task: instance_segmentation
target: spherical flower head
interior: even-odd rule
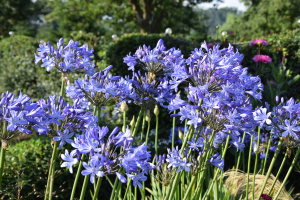
[[[271,63],[272,63],[272,59],[267,55],[255,55],[253,58],[254,61],[257,62],[262,62],[266,64]]]
[[[249,45],[249,46],[253,46],[257,45],[260,46],[264,46],[268,45],[268,42],[262,39],[256,39],[252,41],[251,41]]]

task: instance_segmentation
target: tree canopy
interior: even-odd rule
[[[300,16],[300,0],[284,0],[286,1],[278,0],[243,0],[245,3],[245,5],[249,5],[249,7],[245,13],[240,17],[235,18],[232,16],[224,23],[220,29],[234,29],[234,25],[233,21],[237,18],[238,35],[237,35],[240,41],[249,40],[260,37],[269,35],[274,33],[278,33],[282,32],[286,30],[291,30],[297,28],[297,21]]]

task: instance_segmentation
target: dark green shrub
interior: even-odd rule
[[[7,91],[13,92],[14,94],[18,94],[20,90],[31,97],[35,100],[42,98],[46,98],[50,95],[52,95],[59,92],[59,89],[61,82],[60,74],[53,70],[47,73],[45,68],[40,67],[40,65],[35,65],[34,60],[35,56],[33,55],[38,47],[39,43],[30,37],[22,36],[13,36],[15,37],[6,38],[0,41],[0,68],[1,72],[0,81],[0,93]]]
[[[52,150],[50,138],[45,136],[41,136],[9,146],[6,155],[6,159],[3,178],[2,185],[2,191],[0,191],[0,195],[4,199],[42,199],[43,197],[48,174],[48,169],[50,162]],[[71,174],[67,171],[62,169],[57,165],[54,196],[58,198],[67,197],[70,192],[70,186],[73,180]]]

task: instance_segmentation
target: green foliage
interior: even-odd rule
[[[274,98],[277,94],[286,98],[294,97],[296,99],[300,99],[300,88],[297,86],[298,74],[300,74],[300,47],[300,29],[290,30],[292,31],[287,30],[279,34],[273,34],[267,37],[261,39],[268,41],[269,45],[261,47],[261,55],[269,55],[272,59],[272,65],[268,64],[264,65],[258,64],[258,65],[253,61],[253,57],[258,54],[258,47],[249,47],[249,42],[245,42],[238,45],[237,48],[244,56],[244,58],[242,62],[242,66],[249,68],[249,73],[255,75],[261,75],[262,82],[265,86],[263,94],[263,102],[267,101],[270,103],[274,102]],[[270,80],[276,83],[271,86],[271,91],[269,85]],[[286,54],[283,62],[283,55],[283,51],[287,53]],[[262,73],[260,73],[260,68],[262,68]],[[281,73],[280,77],[277,75]]]
[[[40,67],[40,65],[35,65],[34,60],[34,54],[39,44],[32,38],[24,36],[15,36],[13,37],[7,38],[0,41],[0,68],[1,72],[0,83],[0,93],[7,91],[13,92],[14,94],[18,94],[20,90],[31,97],[35,100],[42,98],[46,98],[50,95],[52,95],[58,92],[57,88],[59,88],[61,83],[60,74],[53,70],[47,73],[45,68]]]
[[[4,199],[42,199],[44,194],[45,186],[47,182],[48,170],[50,162],[52,150],[50,138],[46,136],[38,136],[38,137],[9,146],[6,155],[6,159],[3,178],[2,185],[2,191],[0,191],[0,196]],[[57,166],[55,181],[56,183],[54,194],[55,192],[54,199],[66,197],[70,194],[73,179],[71,174],[66,170],[62,170]]]
[[[250,5],[246,12],[238,19],[238,37],[239,41],[244,41],[258,38],[259,37],[266,36],[275,33],[280,34],[278,33],[283,32],[286,30],[291,30],[297,28],[297,21],[299,17],[299,13],[300,1],[296,0],[288,0],[284,1],[280,0],[263,0],[259,1],[255,0],[243,0],[246,4]],[[225,23],[221,28],[230,26],[230,24],[233,24],[231,18],[227,18],[229,19]],[[230,29],[232,30],[235,28],[231,26]]]
[[[44,5],[44,1],[42,0],[35,1],[29,0],[17,0],[13,1],[9,0],[0,0],[0,8],[1,12],[0,21],[1,26],[0,29],[0,35],[1,37],[5,37],[9,36],[9,31],[14,31],[16,35],[17,34],[23,34],[30,35],[30,36],[34,35],[33,30],[33,24],[29,22],[31,21],[29,20],[39,20],[39,19],[38,15],[41,14],[41,10]]]

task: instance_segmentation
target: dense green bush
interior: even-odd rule
[[[34,60],[35,56],[33,55],[38,47],[39,43],[30,37],[22,36],[13,36],[15,37],[6,38],[0,41],[0,68],[1,72],[0,81],[0,92],[10,91],[16,94],[21,90],[26,94],[30,96],[35,100],[42,98],[47,98],[47,96],[52,95],[59,92],[59,89],[61,82],[60,74],[53,70],[47,73],[45,68],[40,67],[40,65],[35,65]]]
[[[2,184],[2,189],[0,192],[0,199],[29,199],[27,200],[43,199],[44,197],[45,188],[47,184],[48,173],[52,151],[51,142],[50,138],[47,136],[35,136],[37,137],[32,137],[28,140],[17,143],[8,147],[8,151],[6,153],[6,159]],[[65,168],[59,168],[62,162],[60,154],[65,151],[63,149],[59,151],[58,159],[56,163],[55,180],[53,192],[53,199],[69,199],[77,170],[77,165],[74,169],[74,174],[70,174],[69,170]],[[105,199],[109,198],[111,189],[106,180],[100,193],[101,198]],[[79,199],[81,188],[83,183],[84,177],[80,176],[76,192],[75,197]],[[93,190],[93,185],[89,183],[87,190]],[[86,196],[86,199],[90,199],[90,195],[87,191]],[[64,148],[70,149],[70,145],[68,145]]]
[[[6,157],[7,159],[5,164],[4,173],[2,184],[2,190],[0,191],[0,195],[4,199],[42,199],[44,194],[45,186],[47,183],[48,170],[50,162],[52,149],[50,142],[50,138],[45,136],[40,136],[35,138],[12,145],[8,147],[8,151],[6,153]],[[55,195],[57,198],[65,196],[70,193],[70,185],[73,179],[69,172],[65,170],[61,170],[58,166],[58,170],[56,172]]]

